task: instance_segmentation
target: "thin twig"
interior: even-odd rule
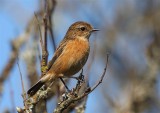
[[[48,5],[49,9],[48,7],[48,29],[51,37],[54,50],[55,52],[56,48],[56,45],[54,36],[53,31],[52,17],[52,14],[55,8],[56,2],[56,0],[49,0],[51,1],[47,1],[49,2]],[[51,8],[51,6],[52,6],[52,7]]]
[[[34,13],[37,23],[38,27],[39,31],[38,29],[40,35],[40,39],[41,47],[43,46],[42,35],[41,30],[40,23],[38,19],[37,15],[34,11]]]
[[[23,93],[22,96],[24,101],[24,105],[27,110],[28,107],[26,103],[25,105],[25,100],[27,100],[26,94],[24,86],[23,79],[21,71],[18,60],[18,57],[17,59],[17,63],[20,75],[22,88]]]
[[[95,87],[94,85],[90,91],[90,93],[100,84],[101,84],[106,72],[108,66],[108,62],[109,56],[111,54],[107,53],[106,64],[105,68],[104,69],[103,73],[100,79],[96,85],[95,83]]]
[[[47,51],[47,32],[48,26],[47,28],[48,24],[47,25],[48,21],[48,0],[45,0],[45,11],[43,20],[44,22],[44,45],[43,46],[45,51]],[[47,63],[47,62],[46,61],[46,63]]]
[[[51,18],[53,17],[50,15],[49,16],[49,30],[51,38],[53,43],[54,51],[56,50],[56,46],[55,39],[53,33],[52,20]]]
[[[98,85],[101,85],[99,84],[103,82],[102,81],[106,73],[107,68],[108,66],[108,62],[109,54],[107,54],[106,63],[106,65],[102,74],[100,80],[98,80],[98,82],[91,88],[89,87],[84,91],[85,92],[79,95],[78,94],[81,88],[83,83],[84,83],[83,77],[81,77],[82,76],[83,76],[81,73],[80,78],[82,79],[78,81],[76,86],[75,89],[74,87],[72,91],[67,93],[64,99],[54,111],[54,113],[60,113],[64,111],[66,109],[73,103],[82,99],[92,92],[92,91],[96,89]]]
[[[99,81],[98,79],[98,81],[92,88],[88,88],[85,92],[86,93],[84,93],[80,96],[74,99],[74,101],[76,101],[83,98],[89,94],[94,90],[101,84],[106,72],[108,66],[108,62],[109,56],[111,54],[107,53],[106,64],[106,65],[103,72],[101,77]]]

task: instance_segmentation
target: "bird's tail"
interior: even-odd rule
[[[30,88],[27,92],[28,95],[33,96],[44,84],[48,81],[50,81],[50,79],[53,80],[54,80],[56,76],[54,76],[56,75],[52,73],[48,73],[42,77],[37,83]],[[51,78],[52,78],[53,79],[51,79]]]
[[[43,83],[40,79],[36,84],[31,87],[27,92],[28,95],[32,96],[44,85],[44,81]]]

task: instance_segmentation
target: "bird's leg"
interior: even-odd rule
[[[83,67],[82,70],[79,76],[78,77],[78,81],[82,83],[82,82],[86,82],[85,81],[83,73]]]
[[[81,82],[85,79],[80,78],[80,76],[76,77],[62,77],[65,78],[69,78],[74,79]]]
[[[63,78],[69,78],[76,79],[78,81],[83,82],[84,81],[83,68],[79,76],[77,77],[69,77],[63,76]]]
[[[69,78],[79,80],[79,77],[63,77],[65,78]]]
[[[67,90],[67,92],[70,92],[71,91],[66,84],[63,79],[63,78],[60,77],[60,79],[63,84]]]

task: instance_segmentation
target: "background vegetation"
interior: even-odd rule
[[[105,66],[106,54],[107,50],[111,52],[107,72],[102,84],[87,97],[85,113],[159,113],[160,109],[160,40],[160,0],[89,0],[50,0],[49,5],[51,9],[50,26],[53,32],[52,37],[48,32],[48,41],[49,61],[54,53],[53,37],[54,35],[56,47],[62,39],[66,32],[68,27],[74,22],[79,20],[88,22],[96,28],[98,28],[102,31],[92,35],[90,42],[91,42],[91,51],[90,58],[84,68],[84,74],[88,75],[89,85],[93,86],[97,80],[99,80],[101,74]],[[19,71],[17,64],[17,57],[19,58],[18,62],[19,62],[23,78],[25,89],[26,90],[37,81],[40,75],[40,62],[39,57],[41,54],[41,50],[39,38],[40,36],[38,25],[39,24],[43,27],[44,7],[44,1],[32,0],[23,0],[25,1],[15,0],[11,1],[7,0],[0,0],[0,7],[0,61],[0,112],[11,113],[16,112],[16,106],[23,107],[23,98],[21,97],[22,91]],[[48,113],[53,112],[57,105],[57,101],[58,93],[56,95],[48,100],[47,105]],[[75,87],[76,81],[72,80],[67,83],[71,88]],[[39,23],[38,23],[35,17],[34,12],[38,15]],[[42,27],[42,35],[44,30]]]

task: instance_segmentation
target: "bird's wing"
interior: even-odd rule
[[[62,41],[59,46],[56,50],[52,59],[49,61],[48,66],[48,71],[52,66],[53,64],[56,60],[61,54],[62,53],[64,48],[66,44],[66,39],[62,40]]]

